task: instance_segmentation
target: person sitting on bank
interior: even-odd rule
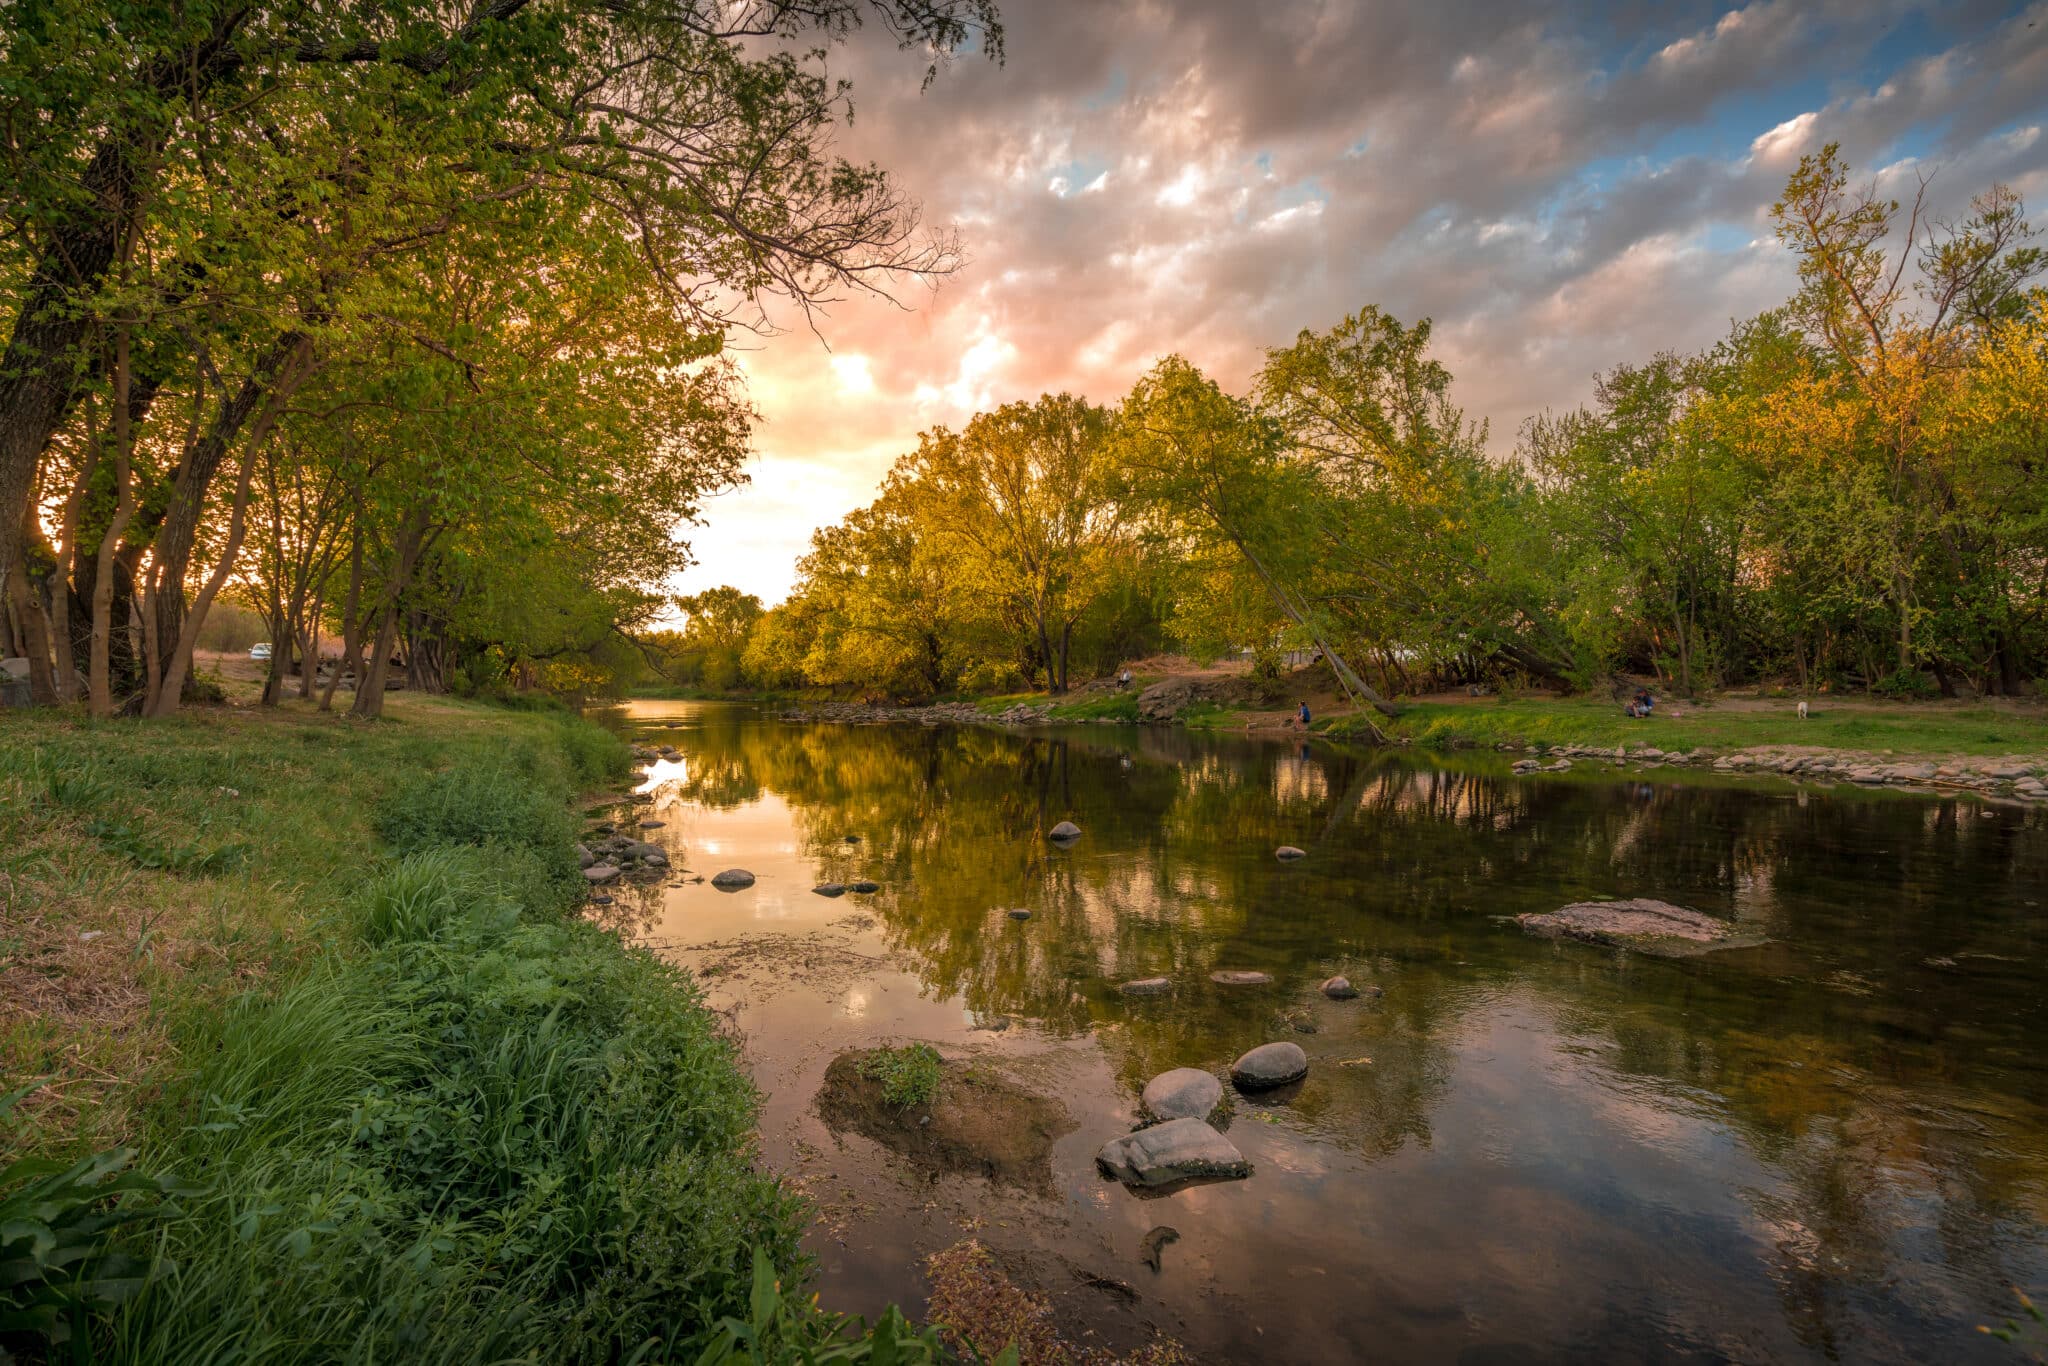
[[[1118,690],[1121,691],[1128,689],[1132,680],[1132,675],[1127,668],[1121,671],[1118,676],[1117,681]]]
[[[1310,709],[1305,700],[1298,700],[1298,723],[1301,729],[1305,731],[1309,728],[1311,717]]]
[[[1626,704],[1625,711],[1628,716],[1636,718],[1646,718],[1652,715],[1654,706],[1654,698],[1648,689],[1639,689],[1631,700]]]

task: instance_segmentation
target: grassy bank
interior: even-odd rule
[[[149,724],[10,716],[0,738],[0,868],[7,896],[4,1054],[13,1090],[7,1148],[54,1162],[11,1170],[0,1192],[0,1258],[8,1309],[27,1309],[0,1342],[17,1350],[54,1337],[109,1361],[617,1361],[746,1349],[769,1359],[838,1328],[775,1287],[798,1272],[799,1207],[751,1162],[756,1097],[686,976],[575,917],[572,796],[626,775],[625,747],[578,719],[408,697],[376,726],[298,713],[220,712]],[[105,1198],[120,1155],[66,1174],[63,1163],[117,1147],[133,1153],[120,1203]]]
[[[1482,699],[1465,702],[1407,702],[1396,719],[1374,718],[1387,734],[1427,746],[1568,745],[1650,747],[1673,751],[1702,748],[1722,752],[1776,745],[1810,746],[1899,755],[1998,755],[2048,752],[2048,714],[2038,706],[1989,703],[1889,703],[1828,698],[1811,702],[1808,720],[1798,719],[1795,701],[1696,703],[1661,701],[1657,714],[1645,720],[1630,719],[1612,702],[1584,699]],[[1362,728],[1357,717],[1343,716],[1316,727],[1337,738]]]

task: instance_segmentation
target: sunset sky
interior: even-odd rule
[[[1837,140],[1853,166],[1903,199],[1931,171],[1933,200],[1949,216],[1995,179],[2014,186],[2048,227],[2048,5],[1920,4],[1886,0],[1508,5],[1467,0],[1404,4],[1305,0],[1010,0],[1006,66],[962,59],[920,95],[921,63],[871,32],[833,56],[834,73],[853,79],[855,116],[839,151],[889,167],[933,222],[959,228],[969,260],[936,294],[906,285],[898,302],[847,300],[807,329],[747,341],[742,361],[762,417],[749,486],[712,500],[689,538],[699,559],[678,590],[733,583],[773,603],[786,596],[812,530],[869,501],[890,464],[931,424],[958,425],[979,408],[1059,389],[1114,403],[1158,357],[1177,350],[1240,391],[1263,351],[1372,302],[1406,320],[1430,316],[1460,400],[1505,454],[1527,415],[1582,402],[1597,370],[1662,349],[1695,349],[1792,290],[1791,263],[1772,238],[1766,210],[1801,152]]]

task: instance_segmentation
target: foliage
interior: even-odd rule
[[[825,1313],[810,1299],[798,1299],[784,1289],[766,1252],[755,1249],[753,1281],[744,1317],[724,1317],[707,1333],[695,1358],[698,1366],[752,1366],[770,1363],[809,1366],[836,1366],[840,1363],[901,1363],[906,1366],[952,1360],[940,1345],[936,1329],[915,1330],[892,1305],[871,1327],[858,1317]]]
[[[111,1313],[130,1301],[162,1267],[141,1252],[116,1244],[115,1235],[181,1217],[176,1197],[188,1193],[180,1182],[167,1176],[150,1177],[129,1169],[135,1151],[121,1148],[96,1154],[73,1164],[33,1157],[16,1159],[0,1171],[0,1353],[45,1344],[89,1357],[89,1317]],[[32,1085],[0,1098],[0,1123],[10,1123],[15,1106],[36,1088]]]
[[[898,1047],[877,1049],[862,1059],[858,1066],[859,1076],[882,1084],[883,1100],[901,1110],[928,1104],[935,1098],[943,1076],[942,1060],[934,1048],[923,1042]]]

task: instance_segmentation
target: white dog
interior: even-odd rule
[[[1808,716],[1808,703],[1804,700],[1800,700],[1797,705],[1797,714],[1800,720],[1805,720]]]

